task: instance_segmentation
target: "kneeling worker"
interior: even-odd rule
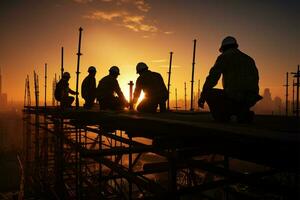
[[[249,56],[239,50],[237,41],[234,37],[228,36],[222,42],[220,49],[221,54],[217,59],[213,67],[211,68],[204,84],[201,96],[198,102],[199,107],[203,108],[205,102],[207,102],[211,113],[214,119],[218,121],[229,121],[231,115],[236,115],[239,123],[251,122],[254,116],[254,112],[249,110],[253,105],[262,98],[259,94],[259,75],[254,60]],[[220,89],[215,89],[213,88],[218,82],[221,75],[223,75],[223,86],[224,90]]]
[[[82,97],[85,101],[84,108],[89,109],[91,109],[93,105],[96,98],[96,81],[95,77],[96,73],[96,69],[94,66],[90,66],[88,70],[89,75],[83,80],[81,87],[81,93]]]
[[[74,100],[74,97],[70,96],[69,97],[69,93],[73,95],[76,95],[77,93],[71,89],[70,90],[69,85],[70,73],[68,72],[64,72],[61,79],[57,84],[55,90],[55,99],[60,102],[61,107],[66,108],[66,107],[70,107]]]
[[[144,98],[137,107],[138,112],[156,112],[158,106],[158,104],[160,108],[160,112],[165,112],[166,110],[166,101],[168,98],[168,92],[163,80],[162,76],[159,73],[148,70],[148,66],[145,63],[141,62],[139,63],[138,63],[136,67],[136,71],[139,75],[139,76],[136,82],[136,86],[135,88],[133,100],[133,105],[137,102],[141,92],[143,90],[144,94],[145,94]]]
[[[112,110],[122,110],[129,105],[123,94],[118,83],[117,78],[120,74],[120,71],[118,67],[114,66],[109,69],[109,75],[106,76],[100,80],[97,89],[97,99],[99,102],[100,106],[100,110],[107,110],[105,109]]]

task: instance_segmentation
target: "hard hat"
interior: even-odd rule
[[[120,71],[118,67],[117,66],[113,66],[109,69],[109,73],[112,74],[116,75],[120,75]]]
[[[224,47],[230,45],[236,45],[238,48],[238,44],[237,41],[234,37],[230,36],[228,36],[223,39],[220,49],[218,50],[221,52],[222,52]]]
[[[88,69],[88,71],[89,73],[96,72],[96,68],[94,66],[90,66]]]
[[[68,72],[64,72],[62,76],[63,77],[70,78],[70,73]]]
[[[137,64],[136,68],[136,72],[139,73],[144,72],[142,71],[148,70],[148,67],[145,63],[141,62]]]

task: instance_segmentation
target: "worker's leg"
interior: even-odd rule
[[[63,98],[62,99],[60,102],[61,108],[66,108],[71,107],[71,106],[74,101],[74,97],[70,96]]]
[[[118,97],[116,97],[112,100],[111,109],[112,110],[118,110],[116,111],[120,110],[124,110],[125,105],[123,101],[120,101],[122,100]]]
[[[166,112],[166,102],[164,101],[159,103],[160,112]]]
[[[205,93],[205,98],[208,105],[211,113],[214,119],[218,121],[228,121],[230,120],[231,110],[233,108],[231,108],[229,100],[225,97],[225,94],[223,90],[219,89],[211,89]]]
[[[109,109],[109,102],[105,100],[100,100],[99,102],[100,110],[105,110]]]
[[[137,110],[140,112],[145,112],[152,113],[156,112],[156,110],[158,105],[156,102],[156,104],[146,99],[144,99],[144,101],[143,99],[137,107]]]
[[[255,113],[249,109],[251,108],[245,104],[239,103],[237,107],[237,111],[236,113],[237,119],[239,123],[249,123],[253,122],[254,117]]]
[[[93,98],[86,98],[85,101],[84,108],[87,109],[91,109],[94,103],[95,98],[91,97]]]
[[[75,98],[71,96],[68,96],[68,107],[71,107],[72,103],[73,103]]]

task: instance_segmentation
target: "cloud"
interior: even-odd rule
[[[155,21],[148,18],[146,13],[150,11],[151,7],[145,0],[73,0],[74,2],[84,4],[93,3],[94,9],[82,17],[87,19],[111,23],[115,25],[121,26],[127,29],[135,32],[139,32],[143,33],[143,38],[148,38],[155,35],[154,33],[159,33],[157,32],[163,33],[168,35],[174,33],[169,31],[160,31],[155,22]]]
[[[84,16],[84,18],[93,20],[97,20],[110,21],[114,20],[118,18],[122,18],[122,17],[127,14],[124,12],[106,12],[100,11],[97,11],[93,12],[88,15]]]
[[[76,3],[85,4],[86,3],[90,3],[94,1],[92,0],[72,0]]]
[[[165,31],[164,34],[169,35],[174,33],[175,32],[169,31]]]
[[[127,5],[131,5],[133,6],[140,11],[144,12],[148,12],[151,8],[150,4],[149,4],[144,0],[72,0],[73,2],[83,4],[89,3],[96,2],[112,3],[119,6]]]
[[[153,60],[150,62],[155,63],[163,63],[168,61],[165,59],[155,59],[157,60]]]
[[[136,6],[140,11],[147,12],[151,9],[150,5],[143,0],[133,0]]]
[[[105,21],[110,21],[117,25],[120,25],[135,32],[146,32],[153,33],[158,32],[158,28],[154,25],[149,22],[146,22],[145,17],[146,16],[140,15],[134,15],[126,11],[94,11],[84,16],[84,18],[92,20]]]

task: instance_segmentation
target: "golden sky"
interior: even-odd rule
[[[98,72],[96,76],[97,82],[104,76],[108,74],[108,69],[114,65],[119,66],[121,71],[119,82],[126,96],[128,95],[128,82],[137,78],[135,67],[138,62],[142,61],[148,64],[150,69],[161,73],[164,78],[166,85],[169,60],[169,52],[173,50],[173,67],[171,81],[171,99],[175,99],[173,90],[178,89],[178,98],[183,98],[185,81],[190,92],[193,40],[197,39],[195,78],[195,91],[197,91],[197,81],[201,80],[201,88],[209,70],[216,60],[220,43],[225,36],[231,35],[237,38],[241,50],[255,59],[260,75],[260,94],[266,88],[270,88],[273,97],[278,96],[284,98],[285,73],[295,71],[299,62],[300,53],[299,48],[300,41],[299,10],[300,6],[299,1],[288,0],[284,1],[227,1],[207,0],[201,1],[191,0],[63,0],[21,1],[1,0],[0,5],[0,23],[1,27],[0,48],[0,63],[3,79],[3,89],[8,95],[10,100],[24,100],[24,79],[29,73],[31,84],[31,91],[33,91],[33,69],[39,74],[41,95],[41,104],[44,100],[44,63],[48,64],[48,82],[47,99],[51,101],[52,89],[52,81],[55,73],[60,74],[60,50],[63,45],[65,50],[65,70],[70,72],[72,77],[70,81],[71,88],[75,89],[75,85],[78,38],[78,28],[83,27],[80,83],[87,74],[88,67],[92,65],[97,67]]]

